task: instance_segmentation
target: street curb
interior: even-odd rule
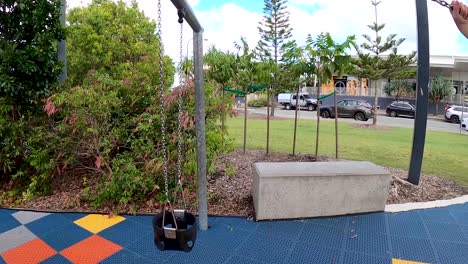
[[[441,200],[426,202],[411,203],[401,204],[394,204],[386,205],[385,208],[385,212],[392,213],[404,212],[414,210],[429,209],[434,208],[445,207],[453,205],[468,203],[468,195],[464,195],[466,196],[463,196],[448,200]]]

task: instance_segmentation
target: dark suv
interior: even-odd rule
[[[366,121],[370,118],[372,118],[374,113],[373,107],[366,101],[362,100],[348,99],[344,99],[346,100],[341,100],[337,102],[338,113],[338,117],[351,117],[359,121]],[[325,105],[320,107],[321,115],[322,118],[335,118],[335,110],[334,105]]]
[[[414,117],[415,115],[415,111],[416,107],[412,104],[406,101],[396,101],[387,106],[386,111],[387,114],[392,117],[403,116],[409,116]]]

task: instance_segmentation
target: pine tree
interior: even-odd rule
[[[374,109],[377,111],[378,99],[378,93],[377,80],[381,79],[385,77],[390,78],[401,75],[400,71],[407,71],[410,64],[414,62],[414,53],[408,56],[397,55],[397,47],[405,40],[404,38],[396,39],[397,34],[391,34],[383,41],[382,37],[380,34],[381,30],[385,28],[385,24],[378,24],[378,18],[377,7],[382,1],[371,0],[371,4],[374,6],[375,12],[375,19],[374,23],[368,26],[375,34],[375,39],[368,35],[364,34],[363,36],[367,42],[360,45],[361,46],[355,45],[355,48],[358,54],[358,58],[354,62],[354,74],[355,76],[368,78],[374,81],[375,96]],[[392,52],[388,60],[385,60],[379,56],[387,52]],[[377,124],[377,112],[374,115],[373,124]],[[365,54],[361,49],[365,50],[369,53]]]
[[[257,52],[259,56],[263,61],[272,60],[276,66],[274,72],[274,82],[272,86],[273,91],[272,98],[274,101],[274,96],[277,85],[276,85],[282,77],[278,66],[281,61],[284,50],[289,40],[292,36],[292,29],[289,24],[289,13],[287,10],[287,0],[264,0],[265,5],[263,9],[264,15],[262,21],[260,21],[258,29],[261,37],[257,47]],[[271,116],[274,116],[274,107],[271,108]]]

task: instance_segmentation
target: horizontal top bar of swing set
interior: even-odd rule
[[[185,19],[191,27],[195,33],[201,33],[203,32],[203,28],[202,28],[193,11],[189,4],[188,4],[186,0],[171,0],[171,1],[177,9],[178,10],[179,10],[183,9],[185,13]]]

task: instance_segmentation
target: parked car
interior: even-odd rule
[[[288,110],[295,109],[296,105],[296,98],[297,94],[295,93],[280,93],[278,96],[278,103],[282,105],[283,105],[284,108]],[[299,107],[302,108],[307,108],[307,110],[311,111],[315,111],[317,107],[317,100],[312,98],[309,94],[303,93],[299,93]]]
[[[468,130],[468,118],[464,118],[461,124],[462,128],[464,128],[467,132]]]
[[[373,107],[366,101],[362,100],[348,99],[344,99],[346,100],[341,100],[337,102],[338,117],[351,117],[359,121],[367,121],[368,119],[373,117],[374,113]],[[335,118],[335,105],[325,105],[320,107],[321,115],[322,118]]]
[[[414,105],[406,101],[394,101],[389,105],[387,106],[386,111],[387,114],[392,117],[403,116],[409,116],[414,117],[416,108]]]
[[[453,123],[460,123],[460,120],[465,117],[468,117],[468,107],[457,106],[455,105],[451,105],[446,108],[445,116],[446,120],[448,120]]]

